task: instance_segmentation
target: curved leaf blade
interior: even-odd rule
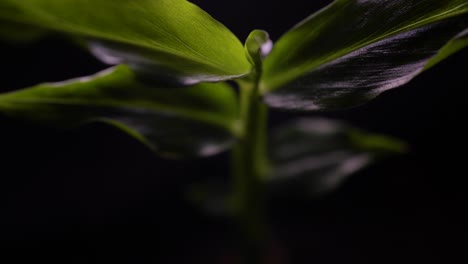
[[[94,121],[103,121],[120,129],[144,143],[159,153],[171,157],[200,156],[212,155],[224,150],[231,144],[237,133],[238,112],[236,95],[228,85],[223,83],[212,84],[206,83],[180,89],[157,87],[150,87],[138,82],[133,72],[127,66],[121,65],[89,77],[85,77],[59,83],[47,83],[30,88],[0,95],[0,113],[14,117],[33,121],[37,123],[67,128]]]
[[[406,152],[406,145],[399,140],[380,135],[366,133],[341,122],[325,119],[310,119],[296,120],[276,129],[273,134],[270,144],[270,161],[271,165],[270,186],[273,192],[284,191],[288,194],[295,194],[312,196],[325,194],[337,188],[351,175],[376,161],[389,155]]]
[[[251,63],[253,65],[257,67],[261,67],[263,61],[271,51],[273,47],[273,43],[270,38],[268,32],[261,30],[256,29],[251,32],[247,38],[244,47],[247,57]]]
[[[361,104],[375,97],[384,91],[403,85],[422,72],[430,59],[454,37],[468,27],[468,3],[464,0],[416,0],[412,1],[400,0],[389,1],[385,0],[338,0],[318,13],[311,16],[287,33],[277,42],[270,55],[264,62],[264,74],[261,85],[267,103],[273,107],[302,110],[316,110],[349,107]]]
[[[33,42],[39,40],[46,35],[47,35],[47,31],[36,27],[33,27],[19,23],[17,23],[6,21],[0,19],[0,40],[13,43],[20,43],[18,44]]]
[[[29,24],[45,28],[86,37],[91,40],[91,49],[97,57],[108,63],[115,64],[125,63],[137,70],[143,69],[145,73],[164,70],[166,74],[179,83],[187,85],[205,81],[219,81],[239,77],[248,73],[251,67],[243,51],[243,47],[239,40],[225,27],[205,12],[190,2],[183,0],[150,0],[128,1],[98,0],[25,0],[21,1],[13,0],[1,0],[0,5],[0,18]]]
[[[459,51],[468,46],[468,28],[459,34],[449,42],[441,49],[439,50],[438,54],[434,57],[425,65],[425,69],[423,70],[429,70],[427,69],[431,68],[446,58],[454,54]]]

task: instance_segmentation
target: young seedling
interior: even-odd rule
[[[369,134],[335,121],[320,119],[304,119],[291,122],[279,128],[268,137],[266,126],[268,107],[299,111],[322,111],[356,106],[371,100],[383,92],[403,85],[454,53],[468,45],[468,2],[464,0],[338,0],[299,23],[273,44],[266,31],[254,30],[243,45],[228,29],[192,3],[184,0],[140,0],[130,1],[94,0],[0,0],[0,36],[24,41],[38,38],[49,31],[64,33],[83,43],[97,58],[113,67],[94,75],[57,83],[48,83],[0,95],[0,113],[44,124],[67,128],[94,121],[105,122],[122,130],[163,156],[180,158],[213,155],[231,148],[233,185],[228,201],[229,212],[237,218],[246,238],[246,263],[261,263],[261,253],[266,235],[262,211],[266,195],[280,186],[300,186],[301,192],[319,194],[332,190],[349,175],[388,153],[402,152],[406,146],[397,140],[382,136]],[[233,88],[233,80],[240,93]]]

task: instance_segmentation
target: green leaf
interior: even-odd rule
[[[270,186],[273,192],[286,191],[286,194],[312,195],[322,195],[334,190],[351,175],[372,163],[389,155],[404,153],[407,148],[405,144],[398,140],[385,136],[367,133],[337,121],[322,119],[300,119],[282,126],[274,131],[270,144],[270,160],[272,168],[269,179],[271,181]]]
[[[47,31],[36,27],[32,27],[24,24],[6,21],[0,19],[0,40],[13,43],[27,43],[36,41],[40,39],[46,35]]]
[[[176,81],[181,84],[189,85],[205,81],[218,81],[240,77],[248,73],[251,67],[244,53],[242,45],[236,37],[225,27],[205,12],[190,2],[183,0],[140,0],[136,1],[94,0],[1,0],[0,5],[0,18],[85,37],[90,40],[90,49],[99,58],[108,64],[117,64],[124,63],[129,65],[134,69],[149,75]]]
[[[247,57],[252,65],[256,65],[257,67],[261,67],[263,61],[271,51],[272,47],[273,47],[273,43],[269,37],[269,35],[266,31],[262,30],[253,30],[249,35],[246,41],[244,46]]]
[[[426,65],[424,70],[427,70],[440,62],[446,58],[450,56],[468,46],[468,29],[465,29],[464,31],[459,34],[453,39],[449,42],[441,49],[440,50],[437,55],[430,60]]]
[[[466,0],[338,0],[327,7],[303,21],[283,36],[276,44],[271,53],[264,62],[264,73],[261,86],[262,91],[266,96],[265,101],[273,107],[303,110],[312,110],[351,107],[372,99],[384,91],[403,85],[422,72],[425,68],[438,62],[448,54],[456,51],[455,45],[445,46],[452,38],[468,28],[468,4]],[[437,59],[429,62],[435,55]],[[466,38],[464,44],[459,47],[466,46]]]
[[[212,84],[208,83],[199,84],[191,87],[180,88],[150,87],[138,82],[133,72],[127,66],[121,65],[89,77],[85,77],[58,83],[47,83],[30,88],[0,95],[0,113],[17,118],[21,118],[33,121],[37,123],[68,128],[92,121],[102,121],[113,125],[141,141],[156,151],[164,155],[173,157],[194,156],[203,156],[215,154],[227,148],[238,133],[238,115],[237,98],[231,87],[223,83]]]

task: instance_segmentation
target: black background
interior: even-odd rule
[[[228,263],[236,253],[232,224],[224,219],[209,217],[187,202],[183,195],[188,185],[210,177],[226,177],[228,170],[227,154],[207,159],[176,161],[160,159],[133,140],[104,125],[91,125],[71,131],[55,131],[0,117],[0,234],[1,246],[0,263],[21,263],[27,261],[41,261],[67,263]],[[466,262],[467,218],[464,214],[467,208],[465,157],[465,135],[460,128],[466,120],[464,90],[468,81],[466,66],[468,55],[466,49],[403,87],[387,92],[369,104],[351,110],[322,114],[326,116],[347,120],[362,128],[399,137],[410,143],[412,149],[409,154],[381,162],[357,174],[332,195],[314,201],[288,200],[275,200],[269,209],[277,263],[439,263]],[[0,43],[2,70],[1,91],[8,91],[46,81],[57,81],[90,74],[106,67],[82,50],[58,37],[51,37],[29,46]],[[295,23],[329,2],[290,0],[286,2],[256,1],[204,1],[195,2],[227,26],[242,40],[255,28],[268,30],[274,40]],[[311,116],[311,114],[293,114],[274,111],[270,122],[275,123],[297,116]]]

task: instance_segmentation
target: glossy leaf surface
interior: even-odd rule
[[[335,189],[352,174],[367,166],[373,162],[390,154],[403,153],[406,148],[405,144],[398,140],[384,136],[367,133],[337,121],[322,119],[301,119],[280,127],[273,133],[270,144],[270,159],[272,168],[270,178],[272,190],[277,192],[284,190],[301,195],[317,195],[324,194]]]
[[[273,107],[303,110],[314,110],[349,107],[364,103],[385,91],[405,84],[425,69],[427,63],[438,54],[439,59],[431,62],[438,62],[462,47],[458,45],[447,44],[453,38],[468,28],[468,2],[464,0],[337,0],[326,8],[306,19],[284,35],[276,44],[271,53],[264,62],[264,74],[261,87],[266,96],[266,102]]]
[[[222,83],[212,84],[206,83],[180,89],[159,87],[149,87],[138,82],[133,73],[128,67],[121,65],[89,77],[80,78],[59,83],[48,83],[27,89],[12,92],[0,95],[0,114],[30,120],[38,123],[69,128],[89,121],[103,121],[117,127],[146,144],[161,154],[174,157],[185,156],[203,156],[215,154],[225,149],[234,139],[237,132],[237,123],[238,113],[236,97],[230,86]]]
[[[134,69],[149,75],[158,75],[163,79],[187,85],[205,81],[217,81],[235,78],[247,74],[251,67],[244,53],[242,45],[236,37],[225,27],[205,12],[190,2],[183,0],[141,0],[135,1],[91,0],[0,0],[0,18],[38,26],[49,29],[85,37],[90,40],[90,49],[99,58],[108,64],[117,64],[124,63],[129,65]]]

